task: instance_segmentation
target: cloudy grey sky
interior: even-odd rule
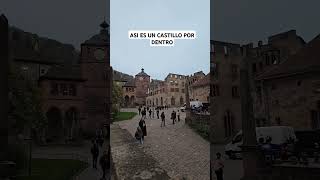
[[[291,29],[296,29],[298,34],[302,36],[306,41],[310,40],[320,32],[320,24],[318,20],[320,16],[320,12],[318,9],[320,6],[320,0],[221,0],[211,0],[211,9],[212,13],[211,22],[211,31],[212,39],[241,43],[262,40],[273,34]],[[11,24],[27,31],[31,32],[63,42],[72,44],[79,49],[80,43],[99,32],[99,25],[103,19],[104,14],[108,14],[109,8],[105,6],[106,0],[27,0],[0,0],[0,13],[5,13]],[[151,0],[159,2],[154,4],[152,9],[148,9],[155,14],[160,14],[158,18],[153,19],[154,23],[172,16],[171,24],[167,22],[168,26],[171,25],[175,28],[179,25],[187,24],[189,20],[193,24],[199,16],[206,12],[200,8],[202,2],[210,0],[173,0],[169,1],[159,0]],[[135,62],[132,57],[127,59],[116,58],[112,60],[113,65],[117,68],[116,62],[125,62],[124,66],[118,69],[127,71],[129,65],[131,65],[129,73],[136,73],[141,69],[142,63]],[[187,69],[176,68],[175,72],[194,71],[192,68],[200,68],[202,63],[197,63],[202,59],[198,59]],[[162,71],[158,64],[152,64],[153,67],[157,67],[156,71],[148,66],[144,65],[146,72],[161,78],[161,75],[154,74]],[[182,1],[184,8],[188,14],[184,17],[182,13],[172,12],[176,6],[177,1]],[[122,0],[116,0],[120,6],[120,9],[128,11],[131,8]],[[179,60],[171,61],[174,66],[187,64],[185,60],[179,57]],[[180,46],[182,42],[188,44],[192,47],[194,42],[184,42],[185,40],[176,41],[176,45]],[[146,59],[152,63],[155,56],[147,55],[141,59]],[[137,16],[126,12],[122,15],[128,17],[132,20]],[[140,9],[146,5],[137,4],[140,0],[135,0],[136,5],[132,5]],[[148,42],[139,41],[135,42],[141,46],[147,46]],[[164,53],[162,47],[163,57],[167,59],[171,58],[168,53]],[[142,19],[146,21],[151,21],[151,17],[147,16]],[[130,44],[122,44],[123,48],[128,48]],[[162,60],[162,64],[169,65],[168,61]],[[173,19],[180,19],[181,23],[176,23]],[[164,8],[165,10],[161,12],[155,8]],[[145,11],[139,11],[138,15],[145,13]],[[189,51],[197,48],[191,48],[184,51]],[[153,48],[150,52],[155,51]],[[160,26],[156,28],[164,28]]]
[[[214,0],[211,4],[211,11],[212,15],[211,22],[211,30],[212,39],[240,43],[256,42],[259,40],[266,40],[268,36],[274,34],[292,29],[296,29],[298,35],[302,36],[306,41],[310,41],[314,37],[320,33],[320,22],[319,24],[320,13],[319,9],[320,5],[320,0]]]
[[[109,15],[109,5],[106,0],[0,0],[0,14],[3,13],[7,16],[10,24],[22,29],[25,31],[35,33],[42,36],[57,40],[64,43],[73,44],[75,48],[80,49],[80,44],[95,34],[99,33],[100,29],[99,24],[102,22],[105,15]]]
[[[188,75],[201,70],[208,74],[209,70],[209,50],[210,28],[210,0],[201,0],[199,1],[191,0],[111,0],[111,10],[110,14],[111,18],[111,63],[115,69],[131,74],[137,74],[140,70],[143,67],[148,74],[153,78],[164,79],[168,73],[175,73]],[[134,40],[128,39],[128,30],[195,30],[197,33],[197,39],[193,40],[175,40],[175,47],[150,47],[148,40]]]

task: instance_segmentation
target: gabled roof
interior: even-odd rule
[[[258,76],[256,79],[258,80],[267,79],[279,78],[293,75],[303,73],[309,72],[320,71],[320,35],[317,36],[317,37],[312,40],[302,48],[296,54],[289,56],[289,58],[273,68],[272,68]]]
[[[63,80],[80,81],[84,81],[86,80],[82,78],[81,73],[80,66],[54,66],[50,68],[47,73],[39,78],[41,80],[45,80],[43,79],[50,80]]]
[[[109,45],[110,41],[110,35],[108,31],[109,25],[109,24],[105,22],[107,21],[103,21],[100,25],[101,29],[100,33],[93,36],[89,39],[85,41],[82,45],[89,45],[104,46]]]
[[[150,76],[146,73],[145,73],[143,68],[140,70],[142,71],[135,75],[138,76]]]

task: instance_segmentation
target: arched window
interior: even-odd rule
[[[234,117],[232,113],[228,110],[225,112],[224,119],[224,125],[225,133],[225,137],[229,137],[233,135],[234,133]]]

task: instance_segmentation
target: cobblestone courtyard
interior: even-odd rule
[[[160,128],[161,119],[157,119],[155,112],[154,117],[150,119],[148,113],[146,121],[147,129],[147,136],[143,145],[143,149],[146,154],[152,156],[160,165],[162,169],[164,169],[171,178],[182,177],[186,177],[189,179],[198,179],[205,180],[209,179],[210,169],[209,161],[210,155],[210,148],[209,143],[197,134],[184,123],[185,113],[181,113],[181,121],[173,125],[169,115],[173,109],[165,110],[166,120],[166,127]],[[130,120],[113,123],[118,125],[122,129],[127,130],[133,137],[141,117],[138,115]],[[122,111],[131,112],[137,112],[137,109],[122,109]],[[111,136],[116,135],[111,132]]]

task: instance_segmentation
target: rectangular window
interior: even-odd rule
[[[174,92],[174,88],[171,88],[170,91],[173,92]]]
[[[234,64],[232,65],[231,66],[231,72],[232,80],[236,80],[238,76],[238,66]]]
[[[252,66],[252,73],[256,73],[257,69],[256,67],[256,63],[253,63]]]
[[[60,91],[62,95],[67,96],[68,94],[68,89],[66,85],[67,84],[61,84],[60,87]]]
[[[175,92],[179,92],[179,88],[175,88]]]
[[[76,86],[74,84],[70,84],[72,85],[69,85],[69,95],[72,96],[76,96],[77,94],[76,90]]]
[[[219,96],[220,94],[219,86],[215,84],[214,85],[213,84],[211,88],[212,94],[211,92],[212,96]]]
[[[232,86],[232,97],[234,98],[238,98],[239,96],[238,86]]]
[[[51,83],[51,92],[50,90],[51,95],[58,95],[59,93],[58,84],[56,83]]]
[[[181,92],[184,93],[185,93],[185,89],[181,89]]]

